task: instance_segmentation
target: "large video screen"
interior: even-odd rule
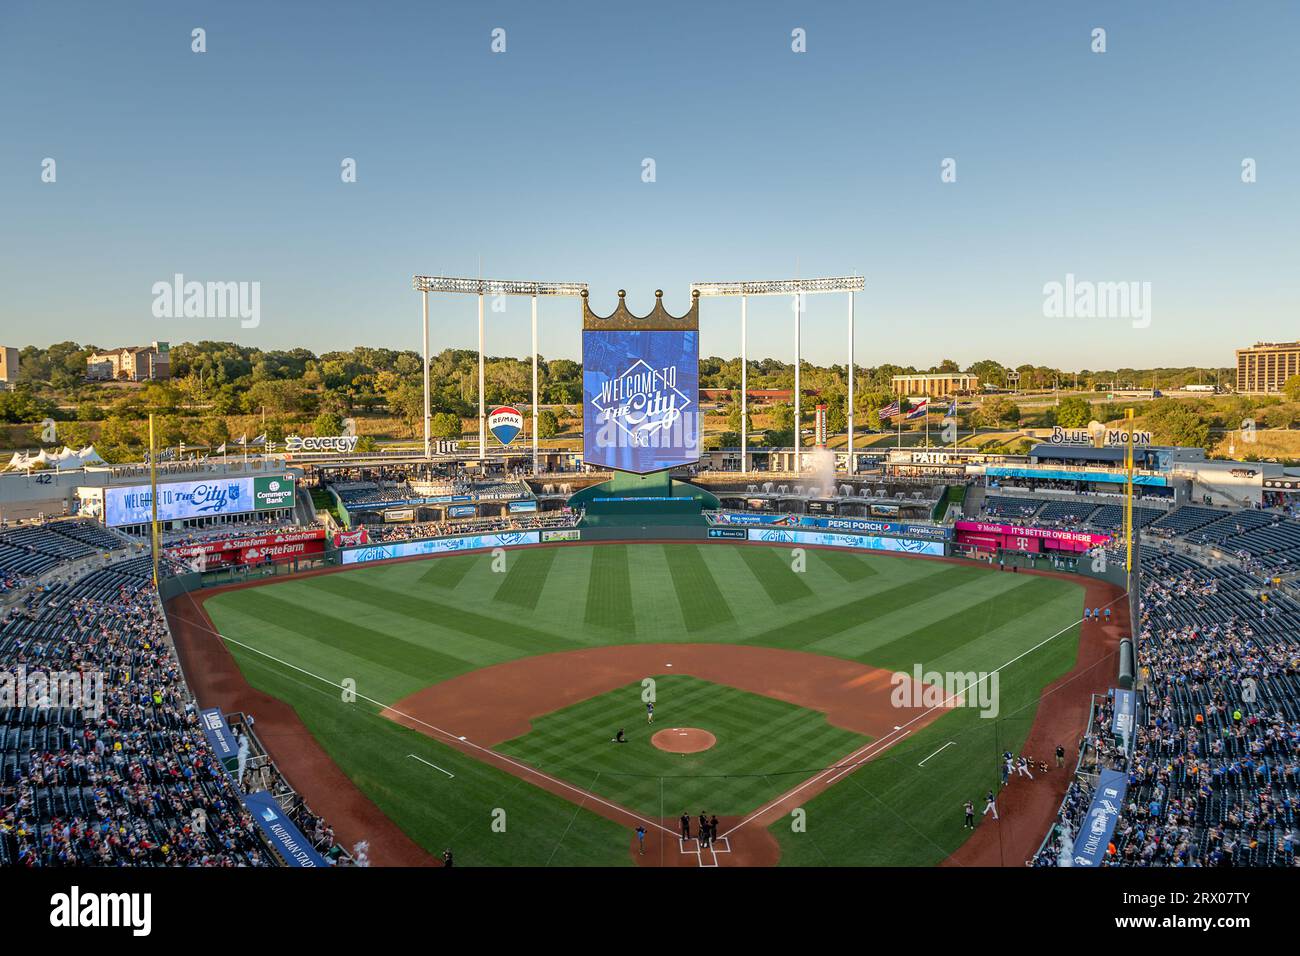
[[[294,505],[294,479],[290,476],[277,475],[272,477],[251,477],[225,478],[163,484],[158,489],[158,519],[164,521],[290,508]],[[151,522],[152,498],[149,484],[105,488],[105,523],[114,527],[143,524]]]
[[[588,330],[583,332],[584,460],[589,464],[642,475],[700,460],[698,377],[698,331]]]

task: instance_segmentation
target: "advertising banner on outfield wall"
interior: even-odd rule
[[[736,512],[719,512],[714,515],[714,521],[719,524],[758,525],[781,527],[803,527],[874,534],[943,540],[951,535],[950,529],[942,526],[920,525],[861,518],[768,513]]]
[[[777,528],[748,528],[748,540],[772,543],[799,544],[817,546],[942,556],[944,552],[944,542],[879,536],[871,536],[829,532],[818,532]]]
[[[645,474],[700,460],[698,365],[698,330],[650,330],[588,329],[583,332],[584,454],[585,463],[632,473]]]
[[[747,529],[740,527],[735,528],[717,527],[713,527],[708,530],[708,534],[710,538],[746,539],[748,535]]]
[[[371,546],[344,551],[341,555],[343,564],[367,563],[405,557],[534,544],[540,543],[539,531],[505,532],[412,541],[403,541]]]
[[[956,521],[955,526],[958,543],[972,545],[985,549],[1001,549],[1030,552],[1038,552],[1045,548],[1069,552],[1083,552],[1108,543],[1111,539],[1111,535],[1061,529],[972,521]]]
[[[272,535],[256,535],[218,539],[213,541],[167,549],[167,554],[192,566],[198,558],[204,570],[210,570],[243,563],[260,563],[269,556],[275,560],[324,553],[326,534],[324,528],[297,532],[285,532]]]
[[[257,791],[241,796],[241,800],[277,852],[288,866],[298,868],[327,867],[327,861],[313,849],[310,843],[267,791]]]
[[[581,536],[579,528],[567,529],[543,530],[540,534],[540,541],[545,542],[574,541],[579,541]]]
[[[1099,867],[1103,861],[1124,801],[1127,789],[1127,775],[1122,772],[1105,769],[1100,772],[1098,784],[1086,815],[1074,837],[1072,856],[1062,858],[1062,865],[1071,865],[1079,867]]]

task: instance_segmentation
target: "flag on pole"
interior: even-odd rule
[[[887,420],[901,413],[901,404],[897,399],[893,403],[879,410],[879,416],[882,421]]]
[[[241,434],[241,437],[235,443],[240,446],[245,446],[247,443],[247,438],[246,434]]]
[[[224,442],[215,450],[215,454],[226,455],[226,443]]]
[[[265,432],[252,440],[250,444],[254,446],[261,446],[266,444],[267,438]]]
[[[917,403],[916,406],[907,413],[906,418],[909,420],[928,414],[928,398],[920,398]]]
[[[953,399],[949,407],[945,413],[945,418],[955,418],[957,411],[957,403],[956,399]]]

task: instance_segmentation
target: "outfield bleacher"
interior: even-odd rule
[[[1176,536],[1184,535],[1202,528],[1223,516],[1223,510],[1190,505],[1184,505],[1166,514],[1151,524],[1152,529],[1164,531]]]
[[[1063,524],[1087,524],[1089,516],[1100,507],[1094,502],[1071,499],[1048,501],[1035,516],[1039,521]]]
[[[1119,529],[1123,526],[1124,516],[1124,509],[1122,505],[1116,504],[1108,504],[1100,507],[1089,516],[1088,524],[1094,528],[1111,531]],[[1166,514],[1163,510],[1139,507],[1133,507],[1132,511],[1134,527],[1141,529]]]
[[[1034,498],[991,495],[984,499],[983,506],[983,514],[991,517],[1024,520],[1033,516],[1043,504],[1043,500]]]

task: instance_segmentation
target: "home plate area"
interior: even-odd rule
[[[702,867],[716,867],[720,865],[717,855],[731,853],[729,838],[725,836],[715,839],[709,846],[701,848],[698,838],[685,839],[679,836],[678,839],[680,851],[683,855],[696,857],[697,864]]]

